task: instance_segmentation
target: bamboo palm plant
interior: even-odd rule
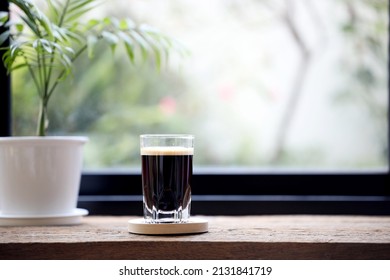
[[[10,44],[2,48],[4,52],[2,59],[9,73],[21,68],[27,68],[34,82],[40,103],[37,125],[37,136],[45,136],[49,123],[47,114],[49,102],[56,91],[57,85],[71,75],[74,61],[84,54],[93,57],[96,44],[100,41],[105,41],[113,52],[119,44],[123,44],[130,61],[133,65],[139,61],[153,60],[158,70],[168,56],[169,52],[173,50],[181,52],[182,48],[177,41],[146,25],[137,25],[130,19],[118,19],[110,17],[95,19],[84,20],[86,14],[98,6],[102,2],[98,0],[46,0],[45,11],[31,0],[10,0],[10,10],[17,14],[16,20],[6,12],[0,13],[0,26],[8,27],[0,36],[0,46],[9,38]]]

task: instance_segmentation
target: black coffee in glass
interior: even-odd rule
[[[193,155],[192,138],[190,147],[182,146],[149,146],[145,143],[142,144],[142,137],[141,140],[142,176],[143,203],[144,205],[144,217],[148,223],[174,223],[187,222],[190,216],[191,200],[191,184],[193,165]]]

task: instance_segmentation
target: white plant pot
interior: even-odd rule
[[[83,155],[83,147],[87,140],[85,137],[0,137],[0,211],[1,215],[34,217],[50,216],[71,214],[75,211],[78,197]]]

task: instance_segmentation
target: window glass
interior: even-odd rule
[[[131,17],[135,22],[149,24],[181,41],[188,48],[189,56],[179,57],[173,53],[169,62],[158,71],[148,63],[131,65],[123,49],[117,49],[114,55],[102,45],[92,60],[82,57],[77,63],[72,77],[61,85],[51,101],[49,135],[87,135],[90,139],[85,152],[85,167],[90,168],[139,166],[139,133],[190,133],[196,136],[196,153],[195,162],[197,166],[221,166],[317,168],[386,168],[388,148],[387,135],[388,90],[387,86],[388,0],[323,0],[319,1],[297,0],[222,0],[205,1],[187,0],[111,0],[106,2],[97,12],[101,16]],[[32,83],[26,72],[20,71],[13,76],[13,128],[16,135],[34,135],[38,105]]]

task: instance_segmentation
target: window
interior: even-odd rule
[[[115,58],[108,52],[91,62],[96,70],[85,75],[75,75],[72,87],[76,92],[70,96],[57,97],[84,104],[76,112],[66,106],[54,114],[51,125],[56,133],[74,133],[88,130],[91,140],[87,153],[87,167],[94,168],[120,166],[126,169],[87,170],[83,177],[80,201],[95,213],[140,213],[140,172],[128,166],[138,166],[138,134],[146,132],[188,132],[188,126],[198,138],[197,145],[198,166],[211,164],[213,168],[197,168],[194,184],[194,213],[244,214],[257,213],[385,213],[388,202],[388,108],[387,68],[383,61],[387,61],[388,17],[386,1],[322,1],[314,4],[309,1],[220,1],[202,4],[195,1],[132,1],[131,13],[135,20],[149,22],[180,38],[190,46],[195,46],[190,57],[158,73],[144,67],[135,69],[124,63],[119,50]],[[19,95],[14,97],[14,133],[23,133],[22,123],[35,118],[15,119],[24,108],[22,102],[33,102]],[[129,5],[128,1],[116,1],[106,9],[111,14],[121,13]],[[19,76],[14,76],[13,87],[23,87],[27,82]],[[112,101],[132,106],[118,108]],[[374,26],[378,33],[361,27]],[[121,152],[111,150],[122,146]],[[342,34],[350,38],[345,43]],[[81,60],[80,68],[87,63]]]

